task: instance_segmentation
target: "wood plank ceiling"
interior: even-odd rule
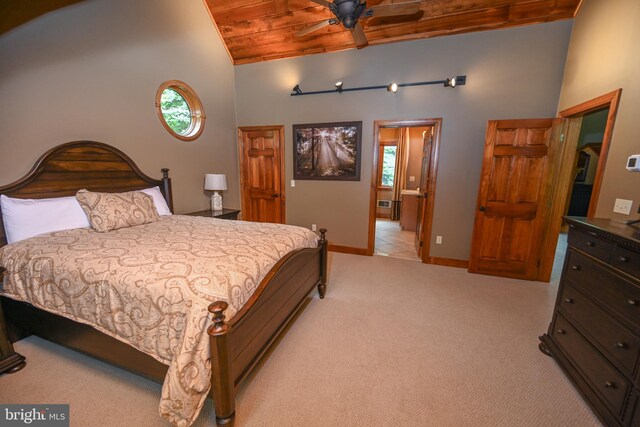
[[[204,0],[224,42],[234,65],[355,48],[355,44],[350,32],[341,25],[330,25],[301,37],[294,35],[299,31],[333,17],[329,9],[309,0]],[[581,0],[422,0],[420,12],[410,17],[360,18],[370,45],[486,30],[555,21],[574,17]],[[402,3],[409,0],[368,0],[366,6],[394,3]],[[411,22],[397,22],[413,18]]]

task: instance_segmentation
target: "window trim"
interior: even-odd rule
[[[393,186],[386,186],[382,185],[382,172],[384,160],[384,148],[388,146],[393,146],[397,147],[398,140],[392,140],[390,141],[381,141],[379,144],[379,151],[378,155],[379,159],[378,163],[377,190],[382,191],[389,191],[393,190]]]
[[[155,102],[156,108],[160,121],[165,129],[175,138],[185,141],[192,141],[198,138],[203,133],[206,116],[202,104],[199,98],[193,89],[185,83],[179,80],[170,80],[162,83],[157,90]],[[171,89],[179,93],[185,100],[189,107],[191,115],[191,123],[185,134],[180,134],[176,132],[169,126],[164,117],[161,106],[161,99],[163,92],[167,89]]]

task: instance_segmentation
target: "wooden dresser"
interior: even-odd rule
[[[568,218],[569,228],[568,247],[551,324],[547,333],[540,337],[540,350],[554,358],[592,408],[606,425],[617,426],[640,426],[640,267],[640,231],[633,227],[612,222],[606,219]]]

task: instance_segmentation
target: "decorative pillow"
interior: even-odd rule
[[[154,203],[158,213],[161,216],[172,215],[171,211],[168,206],[167,203],[158,186],[150,188],[141,190],[139,191],[149,195],[153,198]]]
[[[83,188],[76,193],[76,198],[84,211],[89,218],[92,228],[99,232],[104,232],[121,228],[149,223],[160,220],[152,197],[139,191],[134,191],[122,193],[105,193],[91,192]]]
[[[0,201],[6,237],[9,244],[41,234],[51,232],[77,228],[86,228],[90,226],[87,216],[74,196],[56,198],[40,199],[19,199],[1,195]]]

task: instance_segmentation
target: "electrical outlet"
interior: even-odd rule
[[[313,231],[317,231],[317,227],[316,224],[312,224],[311,229]]]
[[[436,244],[442,244],[442,236],[436,236]]]
[[[292,188],[296,186],[296,184],[295,180],[291,180],[291,186]]]
[[[614,205],[613,212],[622,214],[626,215],[630,215],[631,210],[633,202],[632,200],[620,199],[616,199]]]
[[[415,176],[410,176],[409,179],[410,182],[414,182],[415,180]]]

